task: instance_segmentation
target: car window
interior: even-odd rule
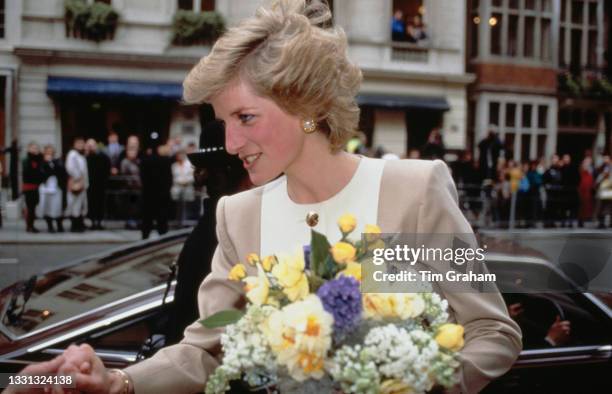
[[[1,322],[2,330],[19,337],[64,321],[112,303],[165,284],[170,272],[169,267],[178,255],[182,247],[182,242],[177,241],[168,243],[146,247],[127,255],[115,259],[93,260],[47,275],[37,281],[31,296],[23,308],[22,298],[11,318],[6,312],[6,306]]]
[[[505,260],[489,260],[486,265],[491,272],[496,274],[498,285],[507,305],[509,314],[519,325],[523,333],[523,349],[531,349],[604,344],[610,342],[610,321],[606,314],[597,307],[561,275],[550,266],[541,262],[527,261],[512,261]],[[569,322],[569,330],[567,335],[561,332],[567,325],[558,322]]]

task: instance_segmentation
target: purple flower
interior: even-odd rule
[[[334,319],[334,334],[342,335],[344,333],[358,325],[361,319],[362,309],[362,299],[359,282],[354,277],[340,276],[339,278],[328,281],[321,286],[317,292],[317,296],[321,299],[324,309],[333,315]]]

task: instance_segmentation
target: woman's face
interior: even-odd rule
[[[228,153],[238,155],[248,173],[252,183],[256,185],[261,185],[275,178],[282,173],[287,171],[299,156],[302,150],[305,135],[300,128],[301,120],[297,117],[286,113],[271,100],[255,94],[249,85],[240,81],[231,84],[211,100],[217,118],[223,121],[225,125],[225,143]]]

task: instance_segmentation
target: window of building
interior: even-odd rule
[[[483,139],[490,124],[496,126],[499,136],[505,146],[506,157],[521,161],[536,159],[545,155],[547,144],[554,130],[549,117],[556,99],[522,97],[521,95],[487,95],[482,104],[486,105],[487,112],[484,124],[480,124],[480,129],[478,134],[480,139]]]
[[[491,11],[486,22],[488,26],[490,41],[489,51],[491,55],[539,61],[548,63],[552,61],[552,52],[550,43],[552,38],[551,28],[553,15],[550,0],[505,0],[505,1],[491,1]]]
[[[0,38],[4,38],[5,36],[5,2],[4,0],[0,0]]]
[[[393,0],[393,12],[391,24],[391,33],[393,41],[402,41],[415,44],[427,40],[428,36],[427,28],[425,22],[425,8],[422,0]]]
[[[585,67],[592,68],[600,68],[603,64],[603,49],[598,51],[598,48],[603,48],[603,44],[598,38],[604,35],[598,34],[604,29],[603,16],[603,0],[561,0],[560,4],[561,8],[559,48],[559,62],[560,66],[569,68],[576,71]]]
[[[215,0],[178,0],[178,9],[184,10],[195,11],[193,12],[214,11],[215,9]]]

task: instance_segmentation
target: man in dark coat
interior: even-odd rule
[[[554,154],[551,159],[550,167],[546,170],[543,176],[543,183],[546,194],[545,217],[545,227],[555,227],[555,221],[563,218],[563,186],[560,160],[558,155]]]
[[[39,200],[39,186],[43,181],[43,175],[41,170],[42,164],[42,158],[38,144],[30,142],[27,148],[27,155],[23,162],[22,175],[22,190],[25,198],[26,208],[26,231],[36,233],[40,232],[34,227],[35,215],[35,210]]]
[[[105,208],[106,192],[108,184],[108,180],[111,170],[111,163],[110,159],[105,153],[98,149],[98,145],[94,139],[88,139],[86,143],[86,156],[89,178],[89,188],[87,189],[88,205],[88,215],[92,223],[91,230],[103,230],[102,221],[105,215]]]
[[[157,231],[161,235],[165,234],[168,230],[168,212],[170,204],[170,191],[173,179],[171,168],[172,161],[170,157],[163,152],[163,146],[159,146],[159,134],[156,132],[152,132],[149,137],[145,154],[141,161],[140,173],[142,189],[141,201],[142,203],[142,221],[141,225],[142,239],[147,239],[153,228],[153,222],[155,222]]]
[[[205,276],[210,273],[212,256],[217,244],[215,229],[216,225],[216,220],[215,216],[217,203],[222,196],[232,194],[250,187],[248,176],[240,160],[235,156],[231,156],[224,151],[224,128],[219,122],[211,122],[204,128],[200,138],[200,150],[188,155],[189,159],[196,169],[195,174],[196,182],[206,185],[207,198],[203,199],[203,215],[186,241],[178,259],[178,272],[177,283],[175,291],[173,316],[170,320],[167,335],[167,344],[175,343],[182,339],[184,329],[199,317],[197,298],[198,289]]]
[[[578,167],[572,163],[571,156],[568,154],[564,154],[562,158],[561,178],[563,186],[562,196],[563,212],[562,227],[573,227],[573,223],[578,217],[578,208],[580,202],[578,192],[578,186],[580,182],[580,175]]]
[[[496,182],[497,178],[497,165],[500,154],[503,149],[503,145],[499,139],[495,131],[490,130],[487,137],[482,140],[478,145],[480,170],[481,170],[483,179],[490,179]]]

